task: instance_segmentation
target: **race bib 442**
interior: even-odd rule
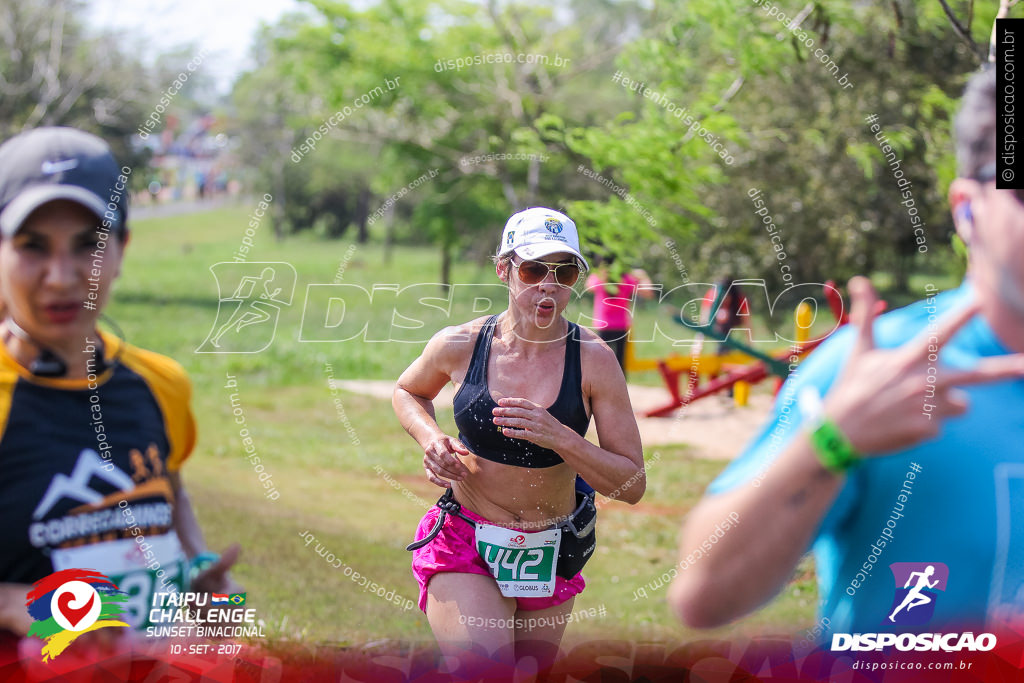
[[[561,533],[558,529],[534,533],[528,533],[477,522],[475,537],[477,551],[489,568],[502,594],[507,597],[549,597],[554,594],[556,569]]]

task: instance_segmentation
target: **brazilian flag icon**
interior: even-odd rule
[[[241,605],[245,604],[246,598],[247,593],[241,593],[239,594],[231,594],[229,597],[229,602],[234,605]]]

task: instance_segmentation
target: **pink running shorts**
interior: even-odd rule
[[[454,572],[492,576],[486,565],[475,549],[475,528],[457,515],[449,514],[439,534],[429,543],[413,552],[412,571],[419,585],[419,608],[425,612],[427,603],[427,587],[433,575],[444,572]],[[525,611],[540,610],[561,604],[583,591],[585,584],[583,574],[579,573],[571,579],[556,577],[554,596],[546,597],[516,597],[517,609]],[[433,527],[441,510],[435,505],[423,516],[416,530],[416,540],[424,538]],[[475,521],[488,523],[485,519],[463,506],[462,513]]]

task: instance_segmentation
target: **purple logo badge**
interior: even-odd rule
[[[890,565],[896,587],[894,599],[885,623],[907,626],[925,624],[931,619],[934,613],[938,591],[945,591],[949,573],[948,565],[938,562],[898,562]]]

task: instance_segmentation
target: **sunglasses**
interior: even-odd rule
[[[531,260],[525,260],[518,263],[511,264],[516,268],[520,281],[526,285],[535,285],[541,283],[547,276],[549,272],[554,272],[555,282],[559,285],[566,287],[571,287],[577,282],[582,272],[580,265],[575,261],[563,263],[553,263]]]
[[[972,178],[980,183],[985,183],[997,180],[998,177],[997,166],[995,162],[993,162],[980,169]],[[1013,192],[1015,197],[1019,202],[1024,203],[1024,188],[1016,188],[1008,189]]]

